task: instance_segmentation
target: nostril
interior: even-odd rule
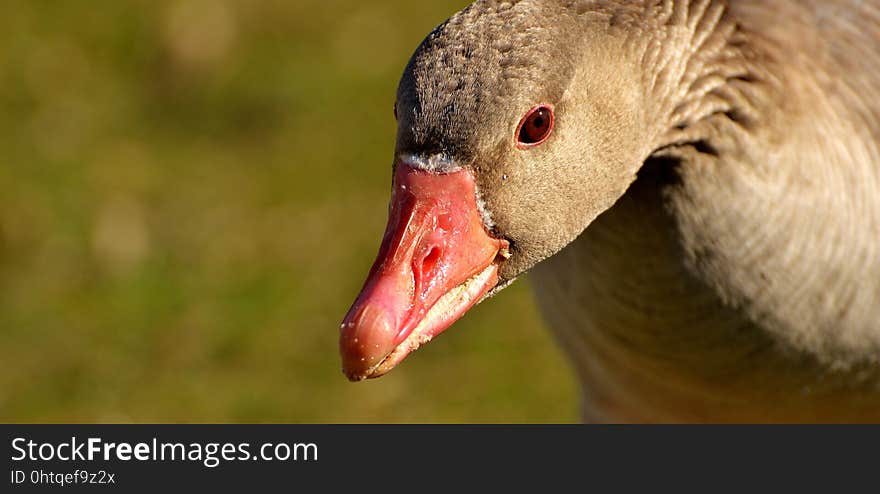
[[[421,272],[425,274],[433,272],[439,260],[441,252],[439,247],[432,247],[422,261]]]

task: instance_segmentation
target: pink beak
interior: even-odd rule
[[[353,381],[378,377],[389,371],[409,353],[447,328],[487,294],[498,283],[498,256],[507,256],[508,241],[491,237],[486,231],[476,200],[476,188],[472,174],[463,169],[450,173],[435,173],[415,169],[400,163],[395,170],[389,218],[380,250],[362,290],[342,323],[340,345],[344,373]]]

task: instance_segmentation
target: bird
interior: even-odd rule
[[[577,374],[585,423],[775,423],[880,421],[880,2],[851,0],[478,0],[431,31],[408,61],[399,83],[394,110],[397,126],[388,224],[377,257],[362,289],[341,325],[339,342],[344,374],[353,381],[382,376],[477,305],[528,272],[540,311]]]

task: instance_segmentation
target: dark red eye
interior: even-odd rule
[[[524,116],[519,125],[517,133],[517,142],[520,147],[531,147],[543,143],[549,136],[552,131],[554,124],[554,116],[553,111],[549,106],[541,105],[533,108]]]

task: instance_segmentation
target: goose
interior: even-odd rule
[[[529,271],[539,309],[578,374],[585,422],[880,422],[880,2],[850,0],[478,0],[433,30],[416,50],[401,76],[394,109],[397,127],[388,223],[375,264],[340,328],[340,348],[344,373],[353,381],[383,376],[415,349],[439,334],[470,309]]]

